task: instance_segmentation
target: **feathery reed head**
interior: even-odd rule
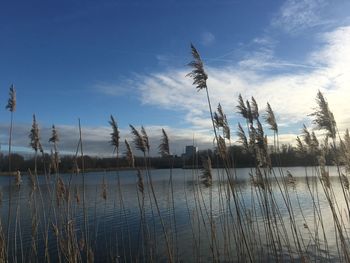
[[[323,95],[319,90],[317,96],[316,100],[318,107],[319,108],[316,108],[314,113],[310,114],[310,116],[314,116],[314,120],[313,121],[316,125],[318,129],[323,129],[327,131],[327,135],[332,138],[334,139],[336,136],[336,123],[333,114],[330,110],[328,104]]]
[[[130,167],[134,168],[135,166],[134,156],[131,149],[130,145],[126,139],[125,138],[126,152],[126,158]]]
[[[267,113],[265,117],[266,122],[269,124],[271,130],[272,130],[277,133],[278,133],[278,127],[275,117],[274,113],[269,103],[267,103],[267,107],[266,111]]]
[[[168,138],[167,134],[163,128],[162,130],[162,137],[161,142],[158,148],[159,148],[159,153],[160,153],[162,157],[166,157],[170,155],[169,139]]]
[[[247,114],[247,118],[250,124],[253,124],[253,117],[252,110],[250,104],[250,103],[247,99],[246,104]]]
[[[204,70],[204,68],[202,60],[196,48],[191,43],[191,51],[193,59],[188,65],[194,69],[186,76],[193,78],[193,85],[195,85],[199,92],[202,89],[206,89],[207,87],[206,80],[207,82],[208,76]]]
[[[259,110],[258,105],[254,97],[252,97],[251,110],[253,119],[258,119],[259,117]]]
[[[14,112],[16,109],[16,91],[14,85],[12,84],[9,91],[9,96],[8,103],[6,107],[7,110],[8,108],[10,112]]]
[[[296,139],[297,143],[297,150],[300,155],[303,156],[307,153],[307,151],[299,136],[298,135]]]
[[[230,140],[230,128],[228,123],[227,118],[223,111],[221,104],[219,103],[217,108],[217,112],[214,112],[214,118],[213,116],[215,126],[219,129],[220,128],[224,129],[223,130],[223,135],[226,139]]]
[[[39,132],[38,123],[37,125],[35,114],[33,114],[33,121],[31,130],[29,135],[30,141],[30,145],[34,150],[36,153],[39,149],[40,151],[41,146],[39,136]]]
[[[212,185],[212,169],[211,160],[209,156],[207,157],[202,157],[202,164],[203,166],[201,178],[203,179],[203,182],[207,187]]]
[[[302,133],[303,139],[305,143],[308,147],[311,147],[312,143],[311,135],[306,126],[305,125],[304,123]]]
[[[136,148],[137,149],[141,151],[145,154],[146,152],[146,144],[144,138],[144,136],[139,133],[135,128],[134,126],[130,124],[131,132],[133,136],[133,142]]]
[[[247,119],[248,118],[248,114],[246,106],[241,95],[242,94],[239,94],[238,101],[238,105],[235,107],[238,109],[238,113],[240,113],[241,114],[243,118]]]
[[[111,142],[110,140],[111,145],[115,147],[114,149],[114,153],[116,151],[118,152],[119,147],[119,143],[120,135],[117,123],[112,115],[110,117],[109,125],[110,124],[113,130],[111,134]]]
[[[50,139],[49,137],[49,142],[51,142],[55,144],[56,143],[59,141],[59,137],[57,131],[54,124],[53,126],[52,124],[52,133]]]
[[[142,138],[144,142],[145,147],[146,147],[148,153],[150,150],[150,145],[148,136],[144,127],[142,125],[141,128],[141,132]]]
[[[217,150],[219,155],[223,160],[226,159],[227,155],[227,149],[226,144],[224,139],[220,134],[218,137],[217,146]]]
[[[237,135],[239,139],[238,141],[242,143],[244,150],[248,152],[249,151],[249,147],[247,138],[245,134],[245,132],[242,127],[240,123],[238,125],[238,130]]]

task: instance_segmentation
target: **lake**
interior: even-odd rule
[[[328,167],[330,178],[330,187],[324,189],[325,183],[320,178],[319,170],[315,168],[288,167],[273,169],[265,185],[257,185],[252,182],[250,175],[255,171],[249,168],[231,170],[232,178],[229,184],[226,172],[222,169],[213,169],[212,186],[205,186],[201,181],[201,170],[156,170],[142,171],[143,185],[138,183],[137,171],[94,172],[76,175],[66,174],[58,175],[62,179],[55,190],[53,187],[56,179],[55,175],[36,177],[34,192],[29,176],[23,176],[21,186],[17,188],[14,178],[0,177],[0,189],[2,194],[1,215],[3,238],[8,244],[8,259],[12,262],[33,262],[49,260],[52,262],[67,261],[69,257],[85,262],[89,258],[94,258],[94,262],[167,262],[170,256],[175,262],[253,262],[284,261],[288,262],[319,261],[345,261],[343,244],[348,244],[349,216],[346,200],[343,196],[349,197],[349,190],[341,187],[336,167]],[[153,190],[149,181],[151,177]]]

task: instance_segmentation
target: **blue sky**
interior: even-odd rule
[[[122,132],[123,139],[130,138],[128,124],[145,126],[154,143],[155,153],[162,126],[168,131],[174,153],[181,153],[183,146],[194,139],[200,147],[210,147],[212,138],[205,99],[205,94],[196,92],[189,78],[184,77],[190,70],[186,65],[191,59],[189,45],[193,42],[202,55],[209,77],[208,84],[214,105],[221,102],[231,124],[233,135],[239,119],[234,109],[239,92],[246,98],[255,97],[263,110],[268,100],[275,110],[281,129],[281,141],[291,143],[300,131],[302,123],[311,124],[307,114],[311,112],[317,90],[324,92],[334,112],[341,130],[349,126],[349,118],[343,113],[349,110],[350,86],[350,2],[345,0],[228,1],[224,0],[180,1],[163,0],[139,1],[63,1],[3,1],[0,10],[0,95],[4,105],[0,111],[0,140],[3,150],[7,148],[9,115],[4,108],[7,101],[8,87],[13,83],[16,87],[18,104],[15,116],[15,128],[14,141],[15,149],[23,150],[28,145],[27,138],[34,112],[42,130],[42,139],[46,148],[51,124],[56,124],[61,135],[61,151],[71,151],[77,143],[77,119],[81,118],[88,152],[93,154],[108,155],[113,151],[108,145],[110,130],[108,126],[109,114],[115,115]]]

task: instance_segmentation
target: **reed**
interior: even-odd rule
[[[350,137],[348,129],[343,135],[338,129],[335,119],[326,99],[320,91],[316,96],[316,109],[309,115],[313,120],[314,129],[304,125],[295,141],[299,157],[312,159],[312,168],[305,167],[304,188],[299,187],[301,180],[291,172],[281,168],[283,147],[280,143],[278,116],[268,102],[265,108],[260,108],[254,97],[246,99],[239,94],[236,109],[240,119],[237,128],[233,129],[221,103],[212,108],[204,63],[197,49],[191,44],[192,60],[189,64],[191,71],[188,75],[199,92],[205,90],[212,130],[214,151],[203,153],[201,159],[195,153],[192,164],[191,178],[184,178],[182,197],[173,173],[173,157],[170,145],[171,138],[162,128],[157,151],[170,164],[169,177],[159,183],[155,179],[150,158],[152,150],[151,140],[143,126],[138,129],[130,125],[130,144],[126,138],[123,143],[116,119],[111,115],[108,122],[111,130],[109,143],[113,150],[116,171],[111,179],[106,171],[98,181],[95,196],[86,180],[89,176],[85,170],[87,164],[83,149],[83,137],[82,128],[79,120],[79,135],[74,163],[76,173],[65,175],[60,171],[59,134],[54,124],[48,140],[51,150],[50,170],[46,171],[48,161],[41,141],[38,123],[34,114],[29,137],[35,160],[33,170],[28,170],[28,177],[22,176],[19,171],[13,179],[9,179],[9,190],[4,198],[10,199],[5,209],[0,201],[0,209],[7,210],[7,223],[0,217],[0,262],[89,262],[105,260],[113,262],[180,262],[184,261],[239,262],[304,262],[331,261],[350,262],[350,235],[348,226],[350,219]],[[232,148],[234,132],[245,153],[252,159],[252,166],[246,170],[250,180],[242,180],[237,172]],[[16,107],[16,92],[12,85],[7,108],[11,113],[9,143],[9,172],[13,168],[11,163],[13,114]],[[30,247],[26,247],[24,211],[29,211],[27,216],[30,220]],[[188,228],[190,240],[182,240],[184,224]],[[328,166],[330,160],[335,166],[337,177],[332,176]],[[132,170],[124,173],[119,171],[124,161]],[[135,205],[128,200],[131,189],[135,191]],[[116,221],[117,230],[108,228],[108,220]],[[28,207],[20,206],[28,193]],[[131,217],[137,218],[137,226],[132,225]],[[43,172],[38,166],[38,161],[42,162]],[[40,172],[44,173],[45,181],[40,178]],[[50,178],[52,172],[56,175],[54,180]],[[305,210],[305,201],[311,206]],[[330,237],[330,232],[334,232],[334,238]],[[181,214],[183,206],[186,213]],[[134,152],[142,157],[134,156]]]

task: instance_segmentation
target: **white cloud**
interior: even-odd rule
[[[327,6],[326,0],[287,0],[282,6],[279,12],[276,17],[272,21],[272,25],[282,29],[288,33],[294,34],[299,32],[305,29],[310,28],[327,23],[328,21],[323,20],[321,15],[322,9]]]
[[[309,120],[308,116],[316,105],[315,98],[318,90],[322,91],[326,97],[341,129],[349,126],[350,118],[346,113],[350,112],[349,93],[350,74],[349,70],[350,66],[350,27],[341,27],[322,35],[322,47],[307,56],[304,62],[299,65],[280,62],[274,62],[273,56],[266,59],[251,57],[249,64],[245,59],[235,67],[228,66],[221,68],[206,67],[208,75],[208,85],[213,107],[216,107],[220,101],[228,117],[238,116],[234,113],[238,94],[242,93],[245,98],[255,97],[259,104],[261,109],[265,108],[266,102],[270,102],[282,126],[289,127],[296,124],[301,126],[302,122]],[[211,125],[207,107],[206,95],[204,91],[197,92],[192,85],[192,80],[184,76],[191,69],[164,72],[143,77],[142,83],[138,86],[141,93],[141,99],[143,103],[184,112],[186,121],[193,127],[209,130]],[[265,74],[260,68],[264,67],[269,69],[278,67],[291,67],[292,66],[305,68],[297,71],[290,70],[286,73]]]

